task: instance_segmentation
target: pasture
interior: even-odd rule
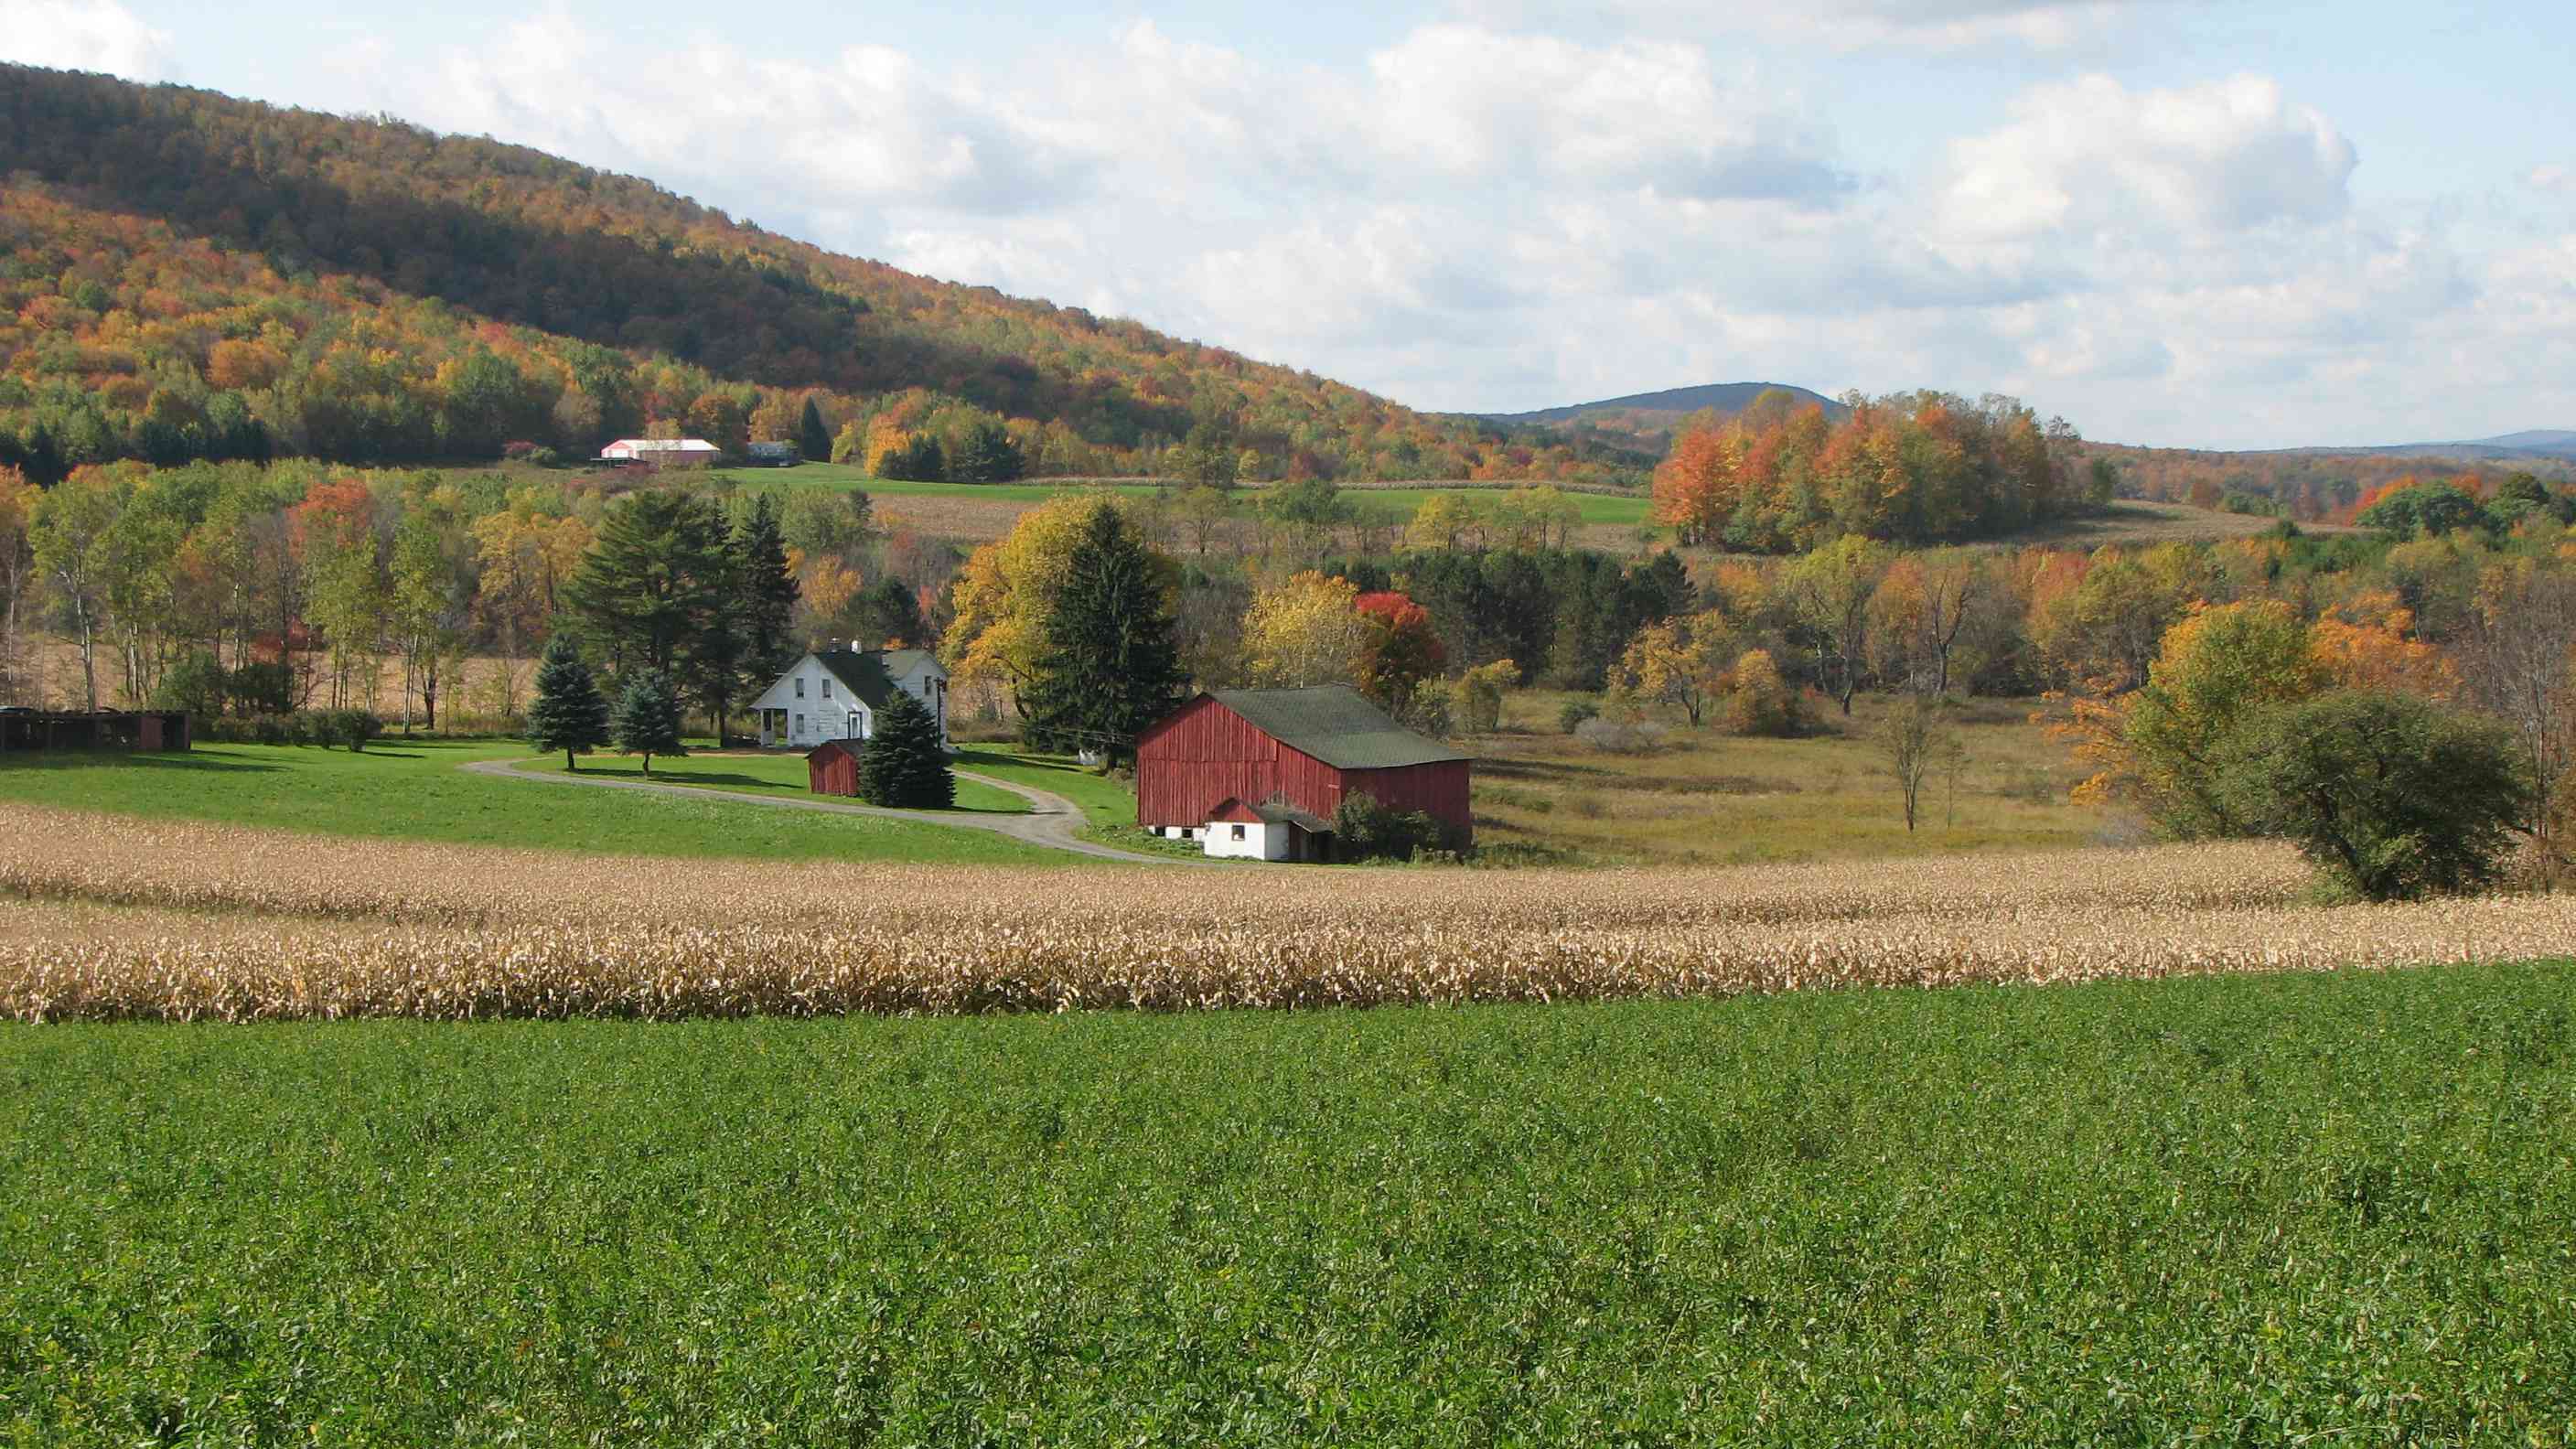
[[[232,1443],[1386,1445],[2569,1443],[2576,1419],[2576,966],[2564,963],[1935,992],[1847,992],[1585,1006],[887,1020],[0,1027],[0,1440],[28,1444]]]
[[[177,754],[17,754],[0,764],[0,801],[94,811],[112,815],[293,830],[346,838],[517,847],[608,855],[780,860],[881,860],[1053,864],[1073,858],[985,833],[899,820],[782,810],[710,799],[704,803],[646,792],[566,789],[467,772],[459,767],[480,760],[527,760],[528,769],[561,769],[561,756],[531,760],[523,743],[391,737],[360,753],[310,746],[208,745]],[[654,760],[655,780],[761,793],[804,793],[802,758],[728,755]],[[1019,797],[960,782],[960,807],[988,811],[1020,809]],[[584,770],[621,778],[641,778],[639,761],[604,753],[585,757]]]
[[[1961,767],[1938,771],[1926,787],[1918,828],[1907,831],[1897,791],[1872,734],[1892,701],[1863,695],[1848,720],[1826,703],[1817,734],[1791,740],[1736,736],[1714,725],[1692,730],[1669,711],[1656,712],[1663,729],[1654,742],[1633,752],[1606,750],[1564,732],[1558,716],[1569,695],[1535,689],[1506,695],[1502,731],[1474,738],[1473,804],[1479,846],[1527,849],[1564,863],[1720,865],[2075,848],[2130,828],[2096,808],[2069,803],[2068,792],[2081,777],[2063,746],[2030,720],[2037,700],[1971,700],[1955,713]]]

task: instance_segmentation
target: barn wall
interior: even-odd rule
[[[1469,761],[1445,761],[1376,770],[1341,771],[1277,741],[1214,699],[1201,699],[1148,734],[1139,745],[1137,771],[1138,821],[1147,826],[1203,825],[1229,796],[1253,805],[1279,795],[1298,808],[1330,820],[1347,791],[1366,790],[1392,809],[1425,811],[1458,831],[1463,844],[1472,838],[1472,814],[1469,802]]]
[[[1229,796],[1254,805],[1280,795],[1299,808],[1330,818],[1342,795],[1342,772],[1283,745],[1216,700],[1202,698],[1148,734],[1139,746],[1137,772],[1139,824],[1201,826]]]
[[[1346,789],[1353,792],[1366,791],[1387,807],[1405,811],[1423,811],[1460,832],[1462,842],[1472,838],[1472,812],[1469,802],[1469,763],[1465,761],[1441,761],[1401,767],[1347,772]]]

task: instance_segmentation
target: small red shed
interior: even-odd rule
[[[858,797],[858,762],[865,743],[852,740],[828,740],[806,754],[809,770],[809,789],[812,794]]]
[[[1146,731],[1136,749],[1138,824],[1161,831],[1205,829],[1229,804],[1239,810],[1269,806],[1328,823],[1347,793],[1366,792],[1391,809],[1425,812],[1448,828],[1458,849],[1471,845],[1470,756],[1402,727],[1347,686],[1204,692]]]

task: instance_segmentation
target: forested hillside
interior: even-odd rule
[[[609,437],[683,431],[733,448],[756,439],[795,440],[809,400],[837,452],[948,477],[947,458],[907,444],[1007,426],[1019,468],[1044,475],[1185,471],[1205,477],[1597,478],[1638,464],[1612,448],[1521,434],[1470,419],[1426,416],[1344,385],[1078,310],[927,279],[776,236],[634,178],[605,174],[525,148],[234,100],[211,92],[0,65],[0,459],[47,483],[81,463],[305,456],[366,464],[492,458],[513,443],[584,454]]]

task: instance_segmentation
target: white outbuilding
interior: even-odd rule
[[[714,461],[722,452],[714,444],[695,438],[665,439],[628,438],[615,441],[604,447],[598,457],[606,461],[637,461],[667,463],[701,463]]]

